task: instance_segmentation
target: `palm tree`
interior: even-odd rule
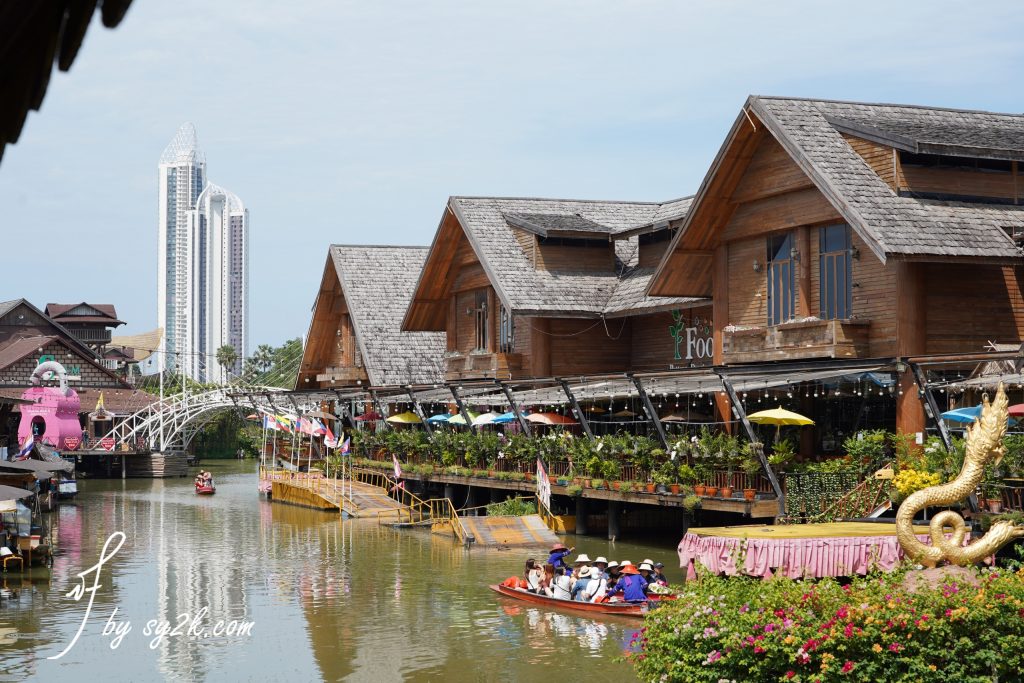
[[[257,367],[262,372],[267,372],[273,364],[274,352],[274,348],[268,344],[259,344],[250,357]]]
[[[238,355],[235,349],[230,345],[223,345],[216,350],[216,359],[218,363],[222,368],[222,381],[227,381],[224,379],[225,374],[229,367],[233,366],[238,359]]]

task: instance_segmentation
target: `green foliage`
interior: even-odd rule
[[[862,469],[880,466],[889,448],[889,433],[885,430],[872,430],[868,431],[862,431],[844,440],[843,445],[843,451],[850,459],[851,463]]]
[[[582,491],[582,486],[577,484],[573,484],[566,487],[566,494],[571,497],[576,497],[581,495]]]
[[[510,498],[503,501],[486,505],[486,512],[488,516],[522,516],[537,514],[536,502],[530,499],[518,498]]]
[[[681,598],[648,614],[644,629],[635,635],[634,651],[630,656],[642,681],[829,681],[833,680],[929,682],[1019,680],[1024,666],[1024,572],[981,571],[977,588],[950,578],[933,588],[922,585],[913,593],[902,586],[904,572],[854,579],[847,587],[830,578],[812,583],[781,578],[769,580],[704,576],[699,582],[688,583]]]

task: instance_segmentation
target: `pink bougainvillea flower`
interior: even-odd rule
[[[854,669],[855,665],[854,661],[847,660],[842,667],[841,670],[842,673],[848,673]]]
[[[897,642],[893,642],[893,643],[889,645],[889,650],[893,652],[899,652],[902,650],[902,646]]]

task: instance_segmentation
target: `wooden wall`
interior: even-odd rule
[[[841,134],[847,142],[864,160],[867,164],[881,179],[887,183],[894,192],[898,190],[898,185],[897,181],[899,164],[898,155],[893,148],[847,134]]]
[[[681,359],[675,359],[675,341],[670,331],[675,322],[671,311],[656,313],[629,318],[631,329],[631,343],[629,367],[631,371],[655,371],[689,366],[690,362],[686,360],[686,345],[684,340],[680,345]],[[692,326],[696,320],[710,324],[713,314],[711,306],[681,310],[683,322],[686,327]],[[700,359],[694,358],[693,365],[710,365],[711,359]]]
[[[304,388],[355,385],[357,380],[367,381],[350,313],[333,264],[329,259],[315,306],[313,316],[305,346],[297,385]],[[317,375],[338,374],[333,384],[330,380],[318,380]],[[350,368],[348,373],[337,371]]]
[[[607,334],[602,320],[588,319],[563,319],[549,319],[551,375],[581,375],[623,371],[628,368],[630,357],[630,334],[628,318],[607,320]]]
[[[614,244],[610,242],[600,242],[593,246],[572,246],[538,245],[535,252],[535,268],[544,270],[557,271],[614,272],[615,266]]]
[[[926,330],[926,352],[930,354],[971,353],[984,351],[987,342],[1018,343],[1024,340],[1024,297],[1022,291],[1024,276],[1009,267],[932,263],[923,264]]]

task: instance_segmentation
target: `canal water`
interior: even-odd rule
[[[464,549],[448,539],[417,530],[397,530],[369,520],[340,520],[338,516],[269,502],[258,497],[255,463],[208,461],[218,483],[216,496],[196,497],[190,480],[90,480],[81,482],[78,498],[52,514],[57,551],[52,569],[25,579],[17,575],[0,575],[0,680],[37,680],[398,681],[635,681],[631,666],[619,660],[641,622],[622,618],[593,619],[513,603],[492,593],[486,586],[520,572],[528,555],[542,559],[542,551]],[[674,582],[674,536],[652,544],[610,543],[598,538],[565,538],[581,552],[637,563],[646,557],[664,561]],[[106,541],[108,559],[99,569],[78,577],[99,563]]]

